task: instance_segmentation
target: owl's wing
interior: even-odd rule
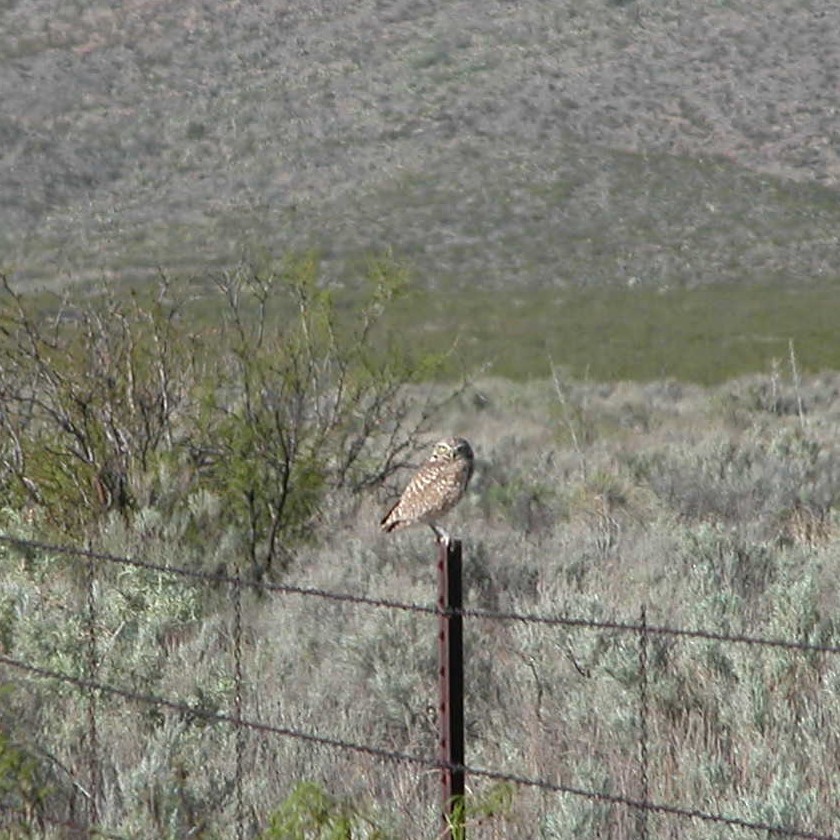
[[[410,524],[415,521],[418,505],[422,508],[423,497],[427,487],[433,481],[435,470],[430,468],[430,464],[426,464],[417,471],[411,479],[398,500],[386,513],[381,522],[382,529],[389,532],[403,525]]]

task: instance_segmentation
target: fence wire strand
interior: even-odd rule
[[[242,623],[242,593],[245,589],[289,595],[320,598],[336,602],[438,616],[441,608],[301,586],[241,580],[238,567],[234,575],[218,574],[160,564],[82,548],[0,535],[0,542],[22,550],[34,550],[86,559],[87,621],[88,629],[85,677],[74,676],[18,660],[0,651],[0,663],[35,677],[73,684],[88,697],[89,772],[91,785],[89,812],[91,826],[84,828],[91,836],[120,837],[97,829],[99,772],[96,720],[97,698],[107,695],[162,708],[188,717],[236,727],[235,783],[237,838],[244,838],[245,827],[243,790],[245,732],[249,730],[268,735],[293,738],[315,746],[362,754],[378,760],[437,770],[450,766],[439,760],[243,718]],[[103,683],[97,680],[96,619],[96,562],[112,563],[234,588],[233,650],[235,687],[232,714],[214,712],[170,699]],[[640,708],[639,706],[641,798],[606,793],[496,770],[467,765],[452,767],[475,777],[632,808],[641,814],[641,838],[647,838],[647,814],[654,813],[805,840],[840,840],[837,835],[828,835],[650,801],[648,775],[648,654],[647,647],[649,634],[690,638],[808,652],[840,654],[840,646],[650,625],[643,607],[638,623],[466,608],[458,612],[469,618],[632,633],[639,635]],[[74,823],[42,816],[43,822],[74,829]],[[0,802],[0,811],[12,813],[21,812]]]
[[[808,840],[840,840],[837,835],[828,835],[700,811],[664,803],[658,803],[617,794],[611,794],[526,776],[469,765],[450,765],[437,759],[387,749],[247,719],[237,719],[234,715],[211,711],[170,699],[96,682],[33,665],[0,654],[0,662],[39,677],[57,680],[75,685],[84,690],[92,688],[99,692],[173,711],[183,715],[218,723],[239,726],[259,733],[287,737],[303,741],[314,745],[362,754],[381,761],[419,766],[425,769],[438,770],[446,767],[461,770],[471,776],[564,794],[601,802],[668,815]]]
[[[202,581],[209,584],[223,584],[259,592],[312,597],[335,602],[436,616],[440,614],[439,606],[411,603],[303,586],[241,579],[235,575],[212,573],[163,564],[70,546],[33,541],[0,534],[0,542],[24,549],[31,549],[89,559]],[[466,618],[625,633],[634,635],[640,632],[640,624],[635,622],[603,620],[569,616],[474,608],[464,608],[458,612]],[[757,637],[744,634],[732,634],[713,631],[646,624],[645,634],[775,648],[794,651],[840,655],[840,646],[795,640]]]

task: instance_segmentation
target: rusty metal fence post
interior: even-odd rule
[[[640,778],[641,784],[640,798],[646,807],[649,803],[649,768],[648,745],[648,636],[646,612],[646,605],[641,606],[639,629],[639,751]],[[636,813],[637,821],[637,826],[636,830],[639,840],[648,840],[648,808],[643,808]]]
[[[86,644],[86,665],[85,674],[88,682],[87,695],[87,752],[89,781],[88,816],[89,827],[94,833],[99,821],[99,811],[98,807],[100,780],[97,722],[97,692],[94,685],[98,678],[98,669],[99,665],[97,649],[96,610],[96,566],[94,557],[89,555],[86,566],[87,635]]]
[[[465,786],[464,687],[462,562],[461,541],[453,540],[438,543],[439,622],[439,750],[443,804],[443,837],[447,840],[465,840],[464,800]]]
[[[242,582],[240,565],[238,561],[235,570],[233,633],[234,687],[235,747],[235,777],[234,781],[236,836],[237,840],[244,840],[245,832],[243,786],[243,774],[245,743],[245,730],[242,724],[243,694],[242,641]]]

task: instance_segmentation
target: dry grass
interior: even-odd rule
[[[467,606],[635,622],[644,603],[650,623],[838,645],[840,550],[834,506],[840,487],[837,378],[828,376],[798,384],[752,378],[711,391],[662,382],[645,386],[562,383],[563,401],[553,383],[521,385],[488,380],[450,408],[441,425],[471,438],[480,459],[472,492],[452,517],[453,530],[464,540]],[[654,800],[759,821],[837,832],[840,663],[836,657],[656,636],[649,644],[650,795]],[[469,763],[603,792],[640,796],[638,639],[631,635],[470,619],[467,624]],[[244,605],[245,715],[271,724],[395,750],[435,755],[435,618],[293,596],[247,596]],[[108,828],[134,837],[230,836],[233,830],[233,734],[227,727],[102,697],[98,705],[103,819]],[[106,569],[98,577],[97,604],[101,679],[226,713],[233,704],[230,593],[146,572]],[[433,837],[438,826],[435,774],[264,734],[246,736],[244,788],[248,832],[258,832],[299,780],[317,781],[335,796],[346,797],[389,837]],[[433,545],[424,530],[386,539],[374,527],[381,499],[371,497],[358,504],[335,498],[319,543],[299,552],[286,582],[420,603],[434,600]],[[24,556],[4,549],[0,639],[7,654],[75,674],[83,670],[83,595],[74,563],[38,554]],[[3,679],[13,684],[0,724],[38,763],[49,812],[84,817],[83,796],[72,783],[85,784],[85,702],[74,689],[30,680],[7,668]],[[634,838],[640,830],[637,813],[579,798],[518,789],[504,812],[475,818],[469,834],[479,838]],[[162,527],[142,527],[142,516],[131,529],[115,518],[102,534],[103,549],[176,564]],[[649,837],[714,838],[722,835],[713,825],[651,815]],[[3,529],[18,534],[36,533],[7,510]],[[471,795],[488,797],[489,783],[472,778]],[[767,388],[791,402],[756,399]],[[801,405],[804,414],[780,412],[779,405]],[[726,836],[757,836],[733,829]]]

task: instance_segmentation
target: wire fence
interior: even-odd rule
[[[247,590],[278,595],[319,599],[361,607],[436,616],[442,615],[440,607],[287,584],[243,579],[238,568],[233,575],[184,568],[78,547],[0,535],[0,543],[20,550],[72,557],[85,560],[86,614],[85,676],[74,675],[21,660],[0,651],[0,664],[26,677],[55,681],[75,687],[84,695],[87,707],[87,822],[18,809],[0,799],[0,827],[15,817],[83,836],[110,838],[128,837],[99,826],[100,761],[97,711],[107,698],[118,698],[234,729],[234,808],[237,839],[246,837],[246,810],[243,793],[245,734],[249,731],[369,758],[428,770],[457,769],[472,777],[628,808],[638,813],[637,835],[644,840],[648,837],[647,816],[651,813],[773,836],[803,838],[807,840],[840,840],[838,832],[829,834],[651,800],[649,793],[649,637],[658,635],[828,655],[840,655],[840,646],[799,640],[772,638],[649,624],[643,607],[638,622],[604,621],[570,616],[468,608],[459,611],[463,618],[481,620],[626,633],[637,638],[639,672],[638,755],[641,797],[612,793],[469,764],[451,766],[438,758],[385,748],[285,726],[280,726],[243,716],[242,593]],[[98,678],[99,667],[95,586],[100,565],[129,567],[232,588],[233,596],[233,704],[231,713],[215,711],[193,704],[104,682]]]

